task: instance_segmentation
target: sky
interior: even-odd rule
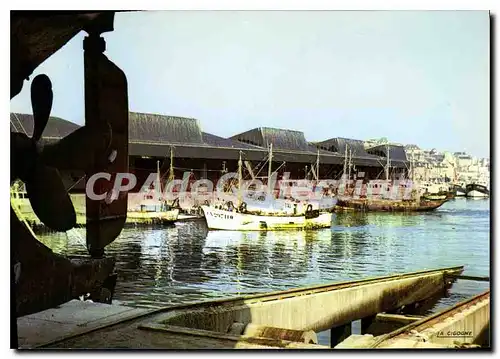
[[[152,11],[115,14],[115,32],[104,34],[107,44],[106,55],[124,71],[128,78],[130,111],[197,118],[204,132],[227,137],[261,126],[303,131],[308,141],[320,141],[336,137],[367,139],[385,137],[394,142],[416,144],[422,148],[466,152],[479,157],[490,157],[490,21],[488,11]],[[51,114],[82,125],[84,121],[83,41],[86,33],[82,32],[37,68],[34,75],[45,72],[53,82],[54,104]],[[22,92],[11,101],[11,112],[32,113],[28,84],[26,80]]]

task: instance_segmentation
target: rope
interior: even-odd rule
[[[18,117],[14,112],[14,115],[17,120],[23,131],[26,135],[27,136],[29,137],[27,132],[19,119]],[[17,127],[13,124],[16,129],[17,131]],[[12,124],[12,119],[11,122]]]
[[[72,185],[68,188],[66,189],[67,193],[69,191],[84,178],[85,178],[85,175],[83,176],[79,179]]]

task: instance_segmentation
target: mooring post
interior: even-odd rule
[[[376,314],[372,316],[366,317],[361,319],[361,334],[367,334],[368,332],[369,327],[372,325],[376,318]]]
[[[331,328],[330,333],[330,347],[333,348],[344,340],[351,335],[352,331],[352,324],[350,321],[349,323],[335,327]]]

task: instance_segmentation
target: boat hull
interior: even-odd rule
[[[313,218],[307,218],[303,215],[297,216],[281,215],[283,216],[273,216],[259,215],[219,209],[208,206],[201,206],[206,219],[208,229],[219,230],[248,231],[263,231],[286,230],[296,230],[309,229],[326,228],[331,227],[332,213],[321,213]]]
[[[278,230],[300,229],[304,229],[306,225],[305,218],[304,216],[270,216],[249,214],[219,209],[207,206],[201,206],[209,229],[224,230],[233,230],[237,231],[242,230],[255,231]]]
[[[431,194],[427,195],[422,195],[423,199],[431,201],[442,200],[449,198],[448,195],[444,194]]]
[[[488,198],[490,194],[488,189],[485,186],[477,184],[470,184],[466,186],[466,197],[479,198]]]
[[[440,200],[411,201],[401,201],[379,200],[353,199],[347,199],[343,200],[339,199],[337,203],[336,211],[349,211],[384,212],[421,212],[432,211],[438,208],[448,201],[448,199]]]
[[[324,212],[319,214],[319,216],[310,219],[306,218],[305,223],[306,221],[305,229],[311,229],[330,228],[332,224],[333,213],[329,212]]]
[[[471,190],[473,191],[469,191],[466,196],[468,197],[479,198],[485,198],[489,197],[489,195],[485,193],[475,190]]]
[[[166,225],[171,224],[177,221],[179,214],[179,209],[173,209],[173,210],[158,212],[149,212],[131,211],[127,212],[127,216],[126,223],[131,224],[145,224]]]

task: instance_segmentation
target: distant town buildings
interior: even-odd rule
[[[435,149],[426,150],[421,148],[415,144],[408,144],[404,146],[407,158],[410,161],[413,172],[414,179],[419,181],[440,182],[477,183],[484,184],[489,186],[490,178],[490,160],[487,158],[477,158],[465,152],[459,152],[439,151]],[[392,145],[396,144],[384,137],[379,139],[369,139],[364,142],[366,148],[382,145]]]

